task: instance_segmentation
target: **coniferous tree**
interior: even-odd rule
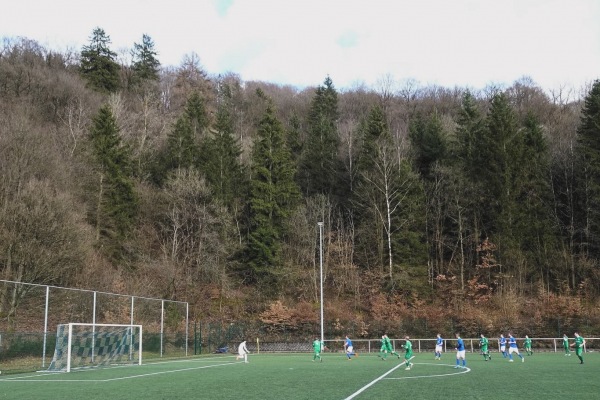
[[[517,192],[515,193],[518,213],[514,231],[515,239],[524,251],[531,254],[532,265],[548,265],[553,253],[549,249],[554,249],[556,233],[552,227],[553,223],[550,210],[551,198],[549,172],[550,167],[547,141],[544,137],[542,128],[537,119],[530,113],[526,118],[523,129],[524,138],[522,158],[518,163],[522,166],[520,179],[516,186]]]
[[[167,169],[186,169],[191,167],[195,164],[198,151],[197,145],[194,137],[190,120],[184,114],[177,119],[172,131],[167,138],[166,165]]]
[[[137,213],[137,197],[134,190],[134,185],[131,175],[131,163],[129,149],[122,143],[116,121],[108,105],[104,105],[93,119],[90,134],[90,138],[93,155],[97,164],[99,181],[96,208],[93,214],[93,218],[97,233],[97,239],[106,242],[110,255],[119,258],[121,254],[122,241],[128,237],[134,225]]]
[[[299,180],[303,193],[309,196],[317,194],[332,195],[341,189],[339,174],[341,170],[338,151],[339,147],[339,138],[337,130],[338,108],[337,92],[331,79],[327,77],[323,86],[319,86],[312,101],[308,119],[308,134],[299,168]]]
[[[594,258],[600,256],[600,80],[596,80],[584,101],[580,122],[577,129],[578,139],[576,150],[577,161],[582,172],[578,180],[577,191],[581,210],[580,225],[582,251],[584,255]]]
[[[115,62],[116,53],[110,50],[110,38],[103,29],[98,27],[93,30],[89,45],[83,47],[80,59],[80,72],[87,81],[91,87],[102,92],[116,92],[120,86],[119,79],[119,65]]]
[[[457,126],[456,135],[458,143],[458,148],[456,152],[461,168],[465,170],[467,177],[471,179],[472,183],[476,182],[477,173],[481,161],[479,147],[479,142],[484,134],[484,126],[483,117],[477,106],[476,101],[472,94],[467,91],[463,97],[462,106],[457,119]]]
[[[295,114],[293,114],[290,120],[289,125],[290,125],[286,139],[287,146],[290,150],[293,160],[296,164],[300,158],[303,148],[303,144],[301,138],[301,123],[299,117]]]
[[[409,136],[413,148],[415,152],[415,158],[417,169],[427,180],[435,163],[444,159],[447,153],[447,146],[441,122],[437,115],[433,114],[431,117],[426,119],[420,116],[411,122],[409,130]]]
[[[212,135],[203,141],[200,152],[202,157],[201,164],[201,168],[213,190],[215,197],[224,203],[230,212],[238,208],[237,201],[241,200],[244,195],[246,186],[243,167],[240,163],[240,159],[241,149],[234,136],[232,119],[225,106],[220,106],[217,112],[216,121]]]
[[[422,189],[407,160],[399,158],[381,108],[377,106],[372,108],[366,123],[359,160],[360,177],[354,199],[361,213],[357,245],[363,255],[358,255],[359,259],[372,260],[382,268],[382,273],[385,277],[385,289],[395,291],[410,280],[427,272],[418,270],[427,256],[423,238],[423,206]]]
[[[281,124],[274,114],[273,107],[269,104],[260,122],[252,153],[252,177],[250,183],[250,211],[249,236],[245,254],[245,259],[248,270],[244,271],[244,275],[249,281],[263,284],[266,291],[273,295],[279,291],[277,285],[282,266],[281,251],[281,242],[287,228],[287,220],[297,203],[299,196],[299,191],[294,179],[295,170],[291,160],[290,152],[285,145],[284,132]]]
[[[209,124],[208,114],[206,110],[205,102],[198,91],[194,91],[187,100],[185,107],[185,114],[189,121],[192,129],[192,134],[196,140],[200,139]]]
[[[142,37],[142,44],[134,43],[134,48],[132,51],[133,59],[134,59],[132,67],[134,76],[134,82],[154,81],[158,81],[159,75],[160,62],[157,58],[157,53],[154,48],[155,45],[152,39],[148,35],[144,34]]]

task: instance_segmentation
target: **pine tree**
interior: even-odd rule
[[[116,92],[119,88],[119,66],[115,61],[116,53],[110,50],[109,46],[111,42],[109,37],[102,28],[97,27],[93,31],[89,45],[83,47],[80,59],[80,72],[87,81],[91,87],[102,92]]]
[[[473,183],[477,181],[477,175],[481,161],[480,157],[479,142],[483,138],[485,128],[483,118],[477,106],[475,99],[468,90],[463,97],[462,106],[457,119],[457,126],[456,135],[458,143],[457,155],[462,168]]]
[[[412,147],[415,153],[415,160],[417,169],[426,179],[430,176],[432,169],[436,162],[443,160],[447,154],[447,146],[441,122],[437,114],[433,114],[431,117],[426,119],[421,116],[417,116],[410,124],[409,135]]]
[[[204,131],[209,125],[209,121],[204,99],[203,99],[198,91],[194,91],[187,100],[185,107],[185,114],[191,124],[192,134],[197,140],[203,135]]]
[[[134,225],[137,213],[137,197],[134,190],[134,183],[131,177],[131,165],[129,149],[120,140],[118,125],[108,105],[104,105],[99,111],[97,115],[93,118],[90,133],[90,139],[92,147],[92,152],[98,168],[99,180],[96,209],[93,217],[97,230],[97,239],[105,241],[110,255],[119,258],[121,253],[122,241],[128,237]]]
[[[581,209],[581,231],[583,235],[583,250],[586,255],[593,258],[600,257],[600,80],[596,80],[584,101],[580,122],[577,129],[578,141],[576,150],[577,160],[581,173],[577,187],[577,191]]]
[[[236,200],[241,200],[246,190],[246,184],[244,176],[244,169],[240,162],[241,147],[234,137],[232,120],[230,115],[225,106],[220,106],[217,112],[216,121],[212,135],[203,141],[200,152],[202,156],[201,169],[204,173],[211,187],[216,198],[226,205],[230,212],[234,210],[234,204]]]
[[[386,277],[386,289],[393,291],[398,289],[398,283],[402,281],[406,283],[405,277],[419,275],[417,265],[421,265],[426,255],[426,249],[423,243],[423,206],[422,189],[407,160],[401,160],[393,143],[382,109],[377,106],[372,108],[365,126],[359,158],[360,177],[354,199],[355,204],[360,211],[359,222],[359,233],[357,239],[359,251],[370,255],[365,258],[374,260],[382,268],[382,272]],[[402,272],[398,265],[403,265]]]
[[[195,140],[189,118],[183,114],[177,120],[171,132],[167,138],[167,147],[165,159],[167,170],[178,169],[186,169],[195,165],[198,152],[198,148]]]
[[[159,77],[159,73],[160,63],[157,58],[157,53],[154,48],[155,44],[149,36],[145,34],[142,37],[142,44],[134,43],[134,48],[132,52],[133,58],[133,66],[132,66],[134,77],[134,82],[154,81],[158,81]]]
[[[341,170],[338,151],[339,147],[339,138],[337,130],[338,108],[337,92],[334,87],[331,79],[327,77],[323,86],[319,86],[311,103],[308,122],[308,135],[299,166],[299,180],[303,193],[310,195],[320,194],[329,195],[339,194],[341,188],[339,175]]]
[[[249,237],[245,255],[245,259],[248,270],[242,272],[249,281],[260,283],[273,295],[278,293],[277,285],[281,269],[281,241],[286,232],[287,220],[297,203],[299,196],[299,191],[294,179],[295,170],[291,160],[291,155],[285,145],[283,128],[279,120],[275,117],[273,109],[269,104],[260,122],[252,153],[252,178],[250,184],[250,212]]]

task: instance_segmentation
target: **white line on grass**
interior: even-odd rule
[[[424,378],[441,377],[457,375],[467,373],[471,371],[467,366],[466,368],[461,368],[461,371],[444,374],[428,375],[411,376],[401,377],[396,377],[384,378],[390,380],[396,380],[411,379]],[[430,365],[441,366],[454,367],[451,365],[445,364],[423,363],[417,364],[418,365]]]
[[[209,368],[228,365],[243,364],[240,362],[231,362],[227,363],[205,366],[193,367],[175,370],[156,372],[122,377],[103,379],[58,379],[54,380],[44,379],[27,379],[31,377],[42,376],[49,376],[46,374],[20,378],[8,378],[0,380],[0,382],[49,382],[98,382],[105,382],[122,380],[131,379],[164,374]]]
[[[399,364],[395,367],[391,369],[387,372],[382,375],[369,383],[361,388],[360,389],[344,399],[345,400],[350,400],[354,398],[367,389],[379,381],[383,379],[388,375],[397,369],[405,365],[406,364],[403,363]]]

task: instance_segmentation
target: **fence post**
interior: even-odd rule
[[[44,323],[43,349],[42,362],[42,367],[45,368],[46,349],[47,343],[48,323],[48,319],[49,297],[49,286],[46,286],[45,312]]]

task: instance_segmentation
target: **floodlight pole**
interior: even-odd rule
[[[321,342],[324,343],[324,323],[323,300],[323,222],[318,222],[319,230],[319,238],[320,244],[319,242],[320,262],[320,314],[321,336]]]

